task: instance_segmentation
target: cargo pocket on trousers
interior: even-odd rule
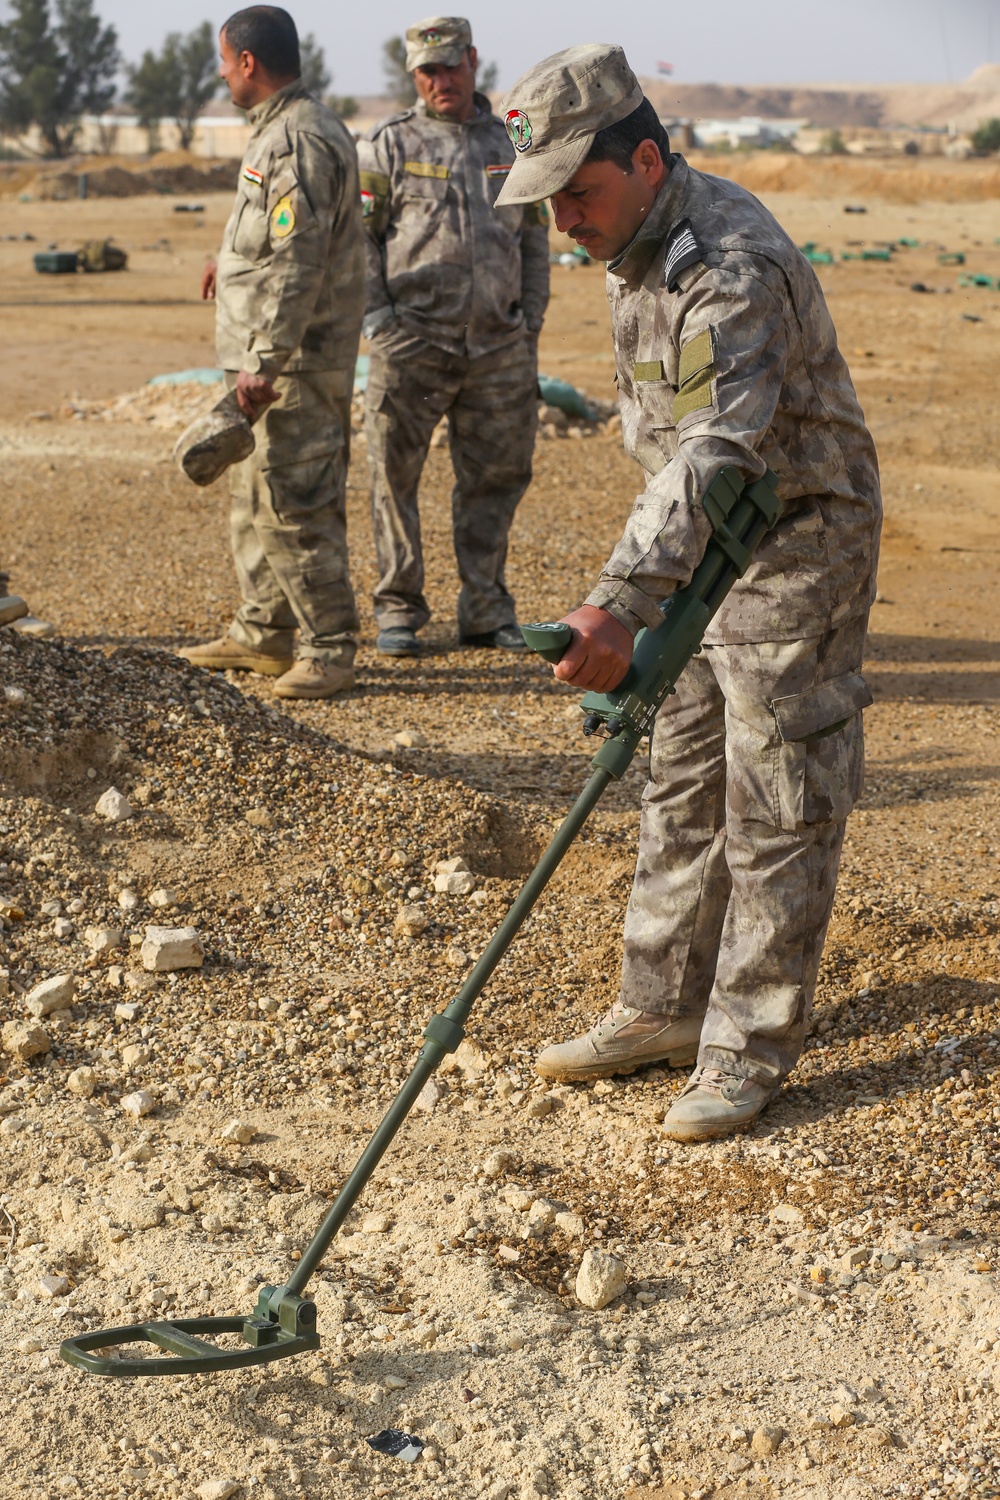
[[[775,748],[775,794],[777,827],[790,831],[823,823],[843,821],[851,813],[862,791],[864,775],[863,727],[861,713],[874,700],[862,674],[853,671],[823,683],[803,693],[773,700],[771,706],[779,735]]]

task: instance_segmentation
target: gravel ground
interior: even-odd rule
[[[332,704],[280,705],[266,683],[194,672],[169,649],[217,630],[233,600],[222,487],[196,494],[165,463],[169,424],[59,418],[0,429],[0,463],[15,582],[63,633],[51,643],[0,634],[0,1016],[5,1028],[0,1090],[3,1413],[10,1496],[212,1497],[380,1496],[797,1497],[1000,1495],[996,1205],[1000,1098],[1000,889],[996,877],[998,679],[991,530],[997,522],[990,388],[997,328],[962,323],[956,299],[915,298],[870,266],[837,268],[835,312],[876,420],[890,517],[871,644],[868,790],[851,824],[811,1037],[795,1077],[755,1129],[740,1139],[687,1149],[664,1140],[658,1126],[682,1078],[656,1069],[626,1080],[548,1090],[530,1070],[538,1046],[589,1022],[614,995],[642,768],[607,796],[473,1015],[467,1045],[409,1122],[315,1280],[322,1350],[260,1371],[164,1382],[104,1383],[65,1368],[55,1352],[66,1334],[152,1316],[249,1311],[260,1283],[282,1280],[408,1069],[427,1018],[448,1001],[587,773],[576,701],[533,661],[455,649],[446,453],[431,452],[423,498],[435,613],[421,660],[390,665],[376,657],[366,608],[359,692]],[[583,595],[635,491],[635,474],[609,434],[540,443],[534,484],[514,528],[511,575],[524,618],[552,616]],[[560,276],[544,361],[597,393],[605,349],[598,277]],[[201,967],[158,973],[142,965],[146,927],[196,928],[205,952]],[[588,1249],[620,1258],[628,1287],[599,1312],[578,1301],[576,1274]],[[363,600],[373,579],[360,444],[349,491],[355,578]],[[374,1454],[363,1438],[392,1425],[426,1441],[413,1466]],[[435,865],[461,857],[475,888],[458,897],[434,890]],[[74,977],[49,1015],[31,1016],[32,992],[54,975]],[[895,331],[893,348],[863,363],[876,304]],[[114,786],[133,816],[109,823],[95,809]]]

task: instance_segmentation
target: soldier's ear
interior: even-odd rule
[[[473,44],[467,49],[470,66],[473,72],[477,71],[478,63],[478,57],[477,50]]]

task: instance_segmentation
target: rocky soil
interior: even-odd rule
[[[357,443],[349,493],[354,572],[364,619],[359,690],[340,703],[282,706],[264,682],[197,673],[170,649],[219,629],[233,603],[223,487],[196,493],[169,466],[170,422],[88,421],[60,409],[134,391],[140,350],[133,314],[89,309],[110,354],[91,381],[26,355],[0,436],[5,505],[0,555],[34,608],[61,628],[51,643],[0,632],[0,1335],[6,1491],[22,1500],[87,1491],[124,1500],[390,1496],[793,1497],[1000,1495],[996,1208],[1000,1095],[1000,886],[996,878],[998,639],[994,608],[996,294],[915,295],[909,281],[955,287],[929,247],[893,267],[848,262],[822,274],[883,454],[889,524],[870,649],[869,786],[851,825],[812,1032],[800,1066],[780,1098],[746,1137],[691,1149],[665,1141],[658,1127],[682,1078],[656,1068],[625,1080],[549,1089],[530,1070],[537,1047],[586,1024],[614,998],[642,768],[607,796],[473,1015],[466,1044],[426,1093],[314,1281],[322,1349],[257,1371],[163,1381],[105,1382],[67,1369],[56,1352],[64,1336],[152,1317],[250,1312],[261,1284],[282,1281],[408,1070],[427,1021],[452,995],[587,773],[576,700],[534,661],[456,650],[446,449],[431,452],[423,495],[434,616],[421,660],[392,664],[374,655],[363,446]],[[581,441],[543,442],[512,541],[511,575],[523,618],[558,615],[585,592],[636,490],[636,475],[606,430]],[[542,364],[602,397],[611,378],[599,272],[558,270]],[[966,233],[971,268],[988,269],[985,222],[924,203],[913,235],[940,244]],[[800,240],[852,233],[811,201],[774,199]],[[590,1251],[620,1261],[626,1289],[596,1310]],[[364,1439],[391,1426],[425,1443],[414,1464],[375,1453]],[[164,969],[146,928],[185,929],[186,967]],[[171,334],[176,368],[211,362],[182,315]],[[194,238],[157,290],[178,297],[201,251]],[[872,202],[867,236],[908,234],[900,211]],[[89,205],[35,205],[74,236]],[[449,895],[437,866],[459,860],[470,872]]]

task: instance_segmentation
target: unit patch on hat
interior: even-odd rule
[[[277,202],[271,212],[271,220],[274,234],[278,238],[284,238],[291,234],[295,227],[295,215],[290,198],[285,196]]]
[[[436,45],[441,43],[443,38],[441,32],[436,29],[428,29],[420,32],[420,39],[424,44],[431,45]]]
[[[249,166],[244,166],[242,173],[243,179],[257,186],[262,186],[264,181],[263,173]]]
[[[690,220],[686,218],[677,225],[667,244],[664,271],[664,282],[669,293],[676,289],[676,279],[680,272],[701,260],[702,254],[694,235]]]
[[[525,113],[518,109],[511,109],[505,116],[504,123],[515,150],[522,153],[528,150],[532,142],[532,127]]]
[[[487,177],[497,177],[507,175],[511,170],[512,164],[486,164],[485,169]]]

